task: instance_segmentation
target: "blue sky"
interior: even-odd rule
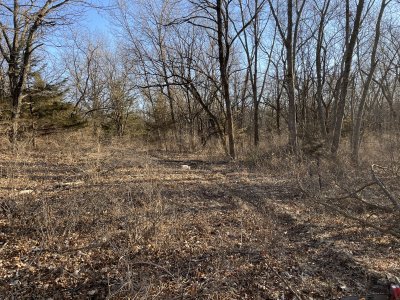
[[[103,33],[107,35],[111,34],[110,25],[108,20],[109,16],[107,16],[105,11],[101,11],[97,9],[93,8],[88,8],[85,14],[85,21],[83,22],[87,27],[87,28],[96,33]]]
[[[46,38],[46,43],[41,52],[41,56],[46,58],[46,63],[49,67],[48,69],[49,74],[55,72],[63,72],[64,68],[64,64],[62,61],[63,52],[68,49],[72,42],[72,37],[77,33],[77,37],[82,36],[83,39],[90,38],[96,39],[99,38],[104,38],[109,44],[114,44],[115,40],[115,36],[112,32],[112,26],[110,23],[110,15],[107,14],[107,11],[101,10],[94,8],[84,8],[81,12],[82,14],[77,17],[75,22],[66,28],[59,27],[56,32],[49,32],[49,34]]]

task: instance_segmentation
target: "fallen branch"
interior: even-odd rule
[[[375,172],[374,167],[376,167],[383,168],[379,166],[374,164],[372,165],[371,166],[371,170],[372,176],[375,181],[379,186],[388,199],[391,201],[395,209],[399,212],[400,212],[400,204],[397,200],[388,190],[385,185],[377,176]]]
[[[325,199],[334,200],[341,200],[345,199],[350,198],[357,200],[362,203],[368,206],[386,211],[391,211],[390,207],[380,205],[373,203],[369,202],[357,194],[368,187],[376,184],[376,182],[371,182],[367,184],[366,184],[360,188],[353,192],[352,192],[336,183],[335,185],[341,189],[348,193],[348,195],[343,196],[335,198],[336,197],[328,197]]]
[[[340,188],[344,190],[348,193],[350,194],[343,196],[342,196],[335,198],[330,198],[328,199],[336,200],[340,200],[348,198],[353,198],[351,197],[357,196],[358,193],[362,191],[366,188],[376,184],[376,182],[369,182],[361,187],[355,191],[351,192],[348,191],[342,187],[339,186]]]
[[[389,234],[395,237],[400,239],[400,233],[392,230],[391,228],[382,228],[379,226],[373,224],[362,219],[358,218],[339,208],[320,199],[316,196],[312,195],[305,190],[302,185],[298,177],[298,184],[301,191],[312,200],[318,203],[331,209],[341,215],[347,218],[357,222],[366,227],[369,227],[375,229],[384,234]],[[332,201],[328,198],[324,200],[327,200]]]
[[[362,219],[355,217],[343,210],[338,208],[335,206],[314,198],[315,201],[333,210],[347,218],[348,218],[354,221],[358,222],[364,226],[372,228],[377,230],[385,234],[389,234],[395,237],[400,239],[400,233],[396,232],[389,228],[382,228],[379,226],[373,224]]]

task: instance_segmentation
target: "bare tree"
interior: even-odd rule
[[[326,121],[324,109],[323,90],[323,60],[322,56],[324,36],[327,14],[330,6],[331,0],[326,0],[328,1],[324,1],[322,7],[318,9],[320,14],[319,19],[317,40],[316,51],[316,62],[317,84],[317,90],[316,94],[318,109],[318,116],[321,134],[323,138],[327,137],[326,125]],[[315,1],[317,6],[318,1]]]
[[[253,104],[253,125],[254,145],[258,146],[260,138],[259,133],[260,129],[259,118],[260,105],[265,88],[268,74],[271,63],[271,59],[264,60],[265,70],[264,69],[261,83],[259,78],[261,73],[259,69],[262,64],[260,58],[260,52],[263,48],[262,41],[263,43],[263,36],[268,24],[268,19],[263,21],[261,12],[254,15],[254,19],[251,25],[248,29],[244,30],[242,35],[238,36],[244,50],[247,62],[247,71],[245,83],[249,78],[251,85],[251,96]],[[242,26],[244,26],[248,15],[252,15],[252,11],[259,6],[258,1],[253,2],[247,2],[245,7],[240,1],[239,6],[240,6],[241,22]],[[275,45],[275,35],[274,33],[270,47],[267,52],[267,56],[270,57]],[[254,8],[250,6],[254,4]]]
[[[399,85],[398,83],[400,79],[400,52],[399,31],[398,31],[390,25],[386,27],[386,39],[382,41],[378,53],[378,58],[376,74],[373,80],[378,86],[389,108],[389,116],[387,119],[390,128],[396,128],[394,126],[397,122],[398,113],[396,110],[396,95]]]
[[[105,53],[105,62],[104,71],[107,84],[107,104],[111,119],[115,127],[116,132],[119,137],[124,136],[127,121],[132,109],[135,99],[135,94],[131,78],[129,76],[131,72],[130,69],[131,64],[124,59],[122,54],[117,50],[112,53]]]
[[[285,28],[278,16],[278,10],[274,6],[271,0],[268,0],[272,14],[276,22],[277,28],[283,42],[286,54],[286,62],[285,83],[287,91],[289,106],[288,124],[289,132],[289,144],[293,151],[297,152],[297,124],[296,115],[295,92],[295,82],[296,78],[295,63],[295,57],[297,40],[301,18],[302,13],[305,5],[305,1],[299,1],[302,3],[294,2],[291,0],[286,0],[286,21],[287,23]],[[293,12],[295,8],[295,19]]]
[[[359,0],[357,4],[355,16],[352,29],[350,23],[352,18],[352,14],[350,8],[350,1],[346,0],[346,26],[345,49],[342,60],[343,69],[340,75],[337,92],[338,92],[334,114],[334,123],[332,135],[331,153],[336,156],[339,148],[341,136],[344,115],[345,115],[346,98],[348,89],[353,56],[354,50],[362,23],[362,15],[364,8],[365,0]]]
[[[25,96],[24,89],[31,66],[32,56],[36,49],[43,45],[42,40],[47,28],[52,28],[65,22],[66,13],[67,7],[77,3],[73,0],[48,0],[44,1],[34,0],[26,1],[22,0],[0,1],[0,13],[3,17],[0,21],[0,51],[8,65],[8,72],[9,86],[12,108],[12,124],[10,138],[14,146],[17,138],[19,115],[20,117],[21,104]]]
[[[352,143],[351,147],[352,153],[352,160],[357,163],[359,158],[359,151],[361,136],[361,128],[366,100],[369,92],[369,88],[373,78],[377,63],[376,56],[381,33],[381,24],[385,8],[390,1],[391,0],[382,0],[378,16],[375,27],[374,33],[374,37],[370,61],[369,71],[367,73],[367,77],[363,85],[362,89],[362,93],[353,129]]]
[[[234,131],[234,123],[232,109],[232,104],[230,82],[231,69],[229,65],[232,58],[232,49],[235,42],[247,27],[250,26],[264,5],[264,0],[257,4],[253,13],[246,21],[241,24],[235,24],[233,13],[234,1],[218,0],[214,2],[200,0],[192,2],[193,8],[189,15],[174,23],[188,23],[206,29],[211,39],[215,41],[217,46],[217,57],[219,68],[219,81],[221,96],[224,101],[226,120],[226,127],[228,139],[228,144],[229,154],[232,159],[236,158]]]
[[[93,133],[96,138],[99,138],[102,111],[105,111],[105,92],[107,83],[103,71],[105,44],[103,41],[94,39],[84,38],[81,35],[79,41],[76,35],[73,39],[73,45],[66,47],[63,54],[66,65],[67,74],[70,88],[69,89],[70,96],[75,104],[75,112],[80,111],[86,116],[90,116],[93,122]]]

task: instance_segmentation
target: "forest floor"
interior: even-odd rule
[[[308,196],[299,186],[297,176],[291,170],[255,168],[245,163],[206,158],[201,156],[142,151],[130,146],[111,146],[98,151],[88,148],[84,150],[63,149],[34,152],[26,151],[18,155],[2,151],[0,164],[0,299],[285,299],[338,299],[344,295],[386,291],[387,276],[400,276],[400,239],[370,228],[341,215]],[[361,218],[378,222],[379,226],[390,223],[395,216],[387,210],[355,208],[348,202],[344,209],[351,210]],[[357,187],[369,180],[361,177]],[[308,169],[299,176],[312,176]]]

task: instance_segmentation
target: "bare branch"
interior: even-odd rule
[[[375,181],[379,186],[385,195],[392,203],[394,208],[399,212],[400,212],[400,204],[396,198],[389,192],[384,183],[382,180],[380,180],[376,174],[375,168],[383,168],[375,164],[372,164],[370,170],[371,168],[371,173],[373,178]]]

